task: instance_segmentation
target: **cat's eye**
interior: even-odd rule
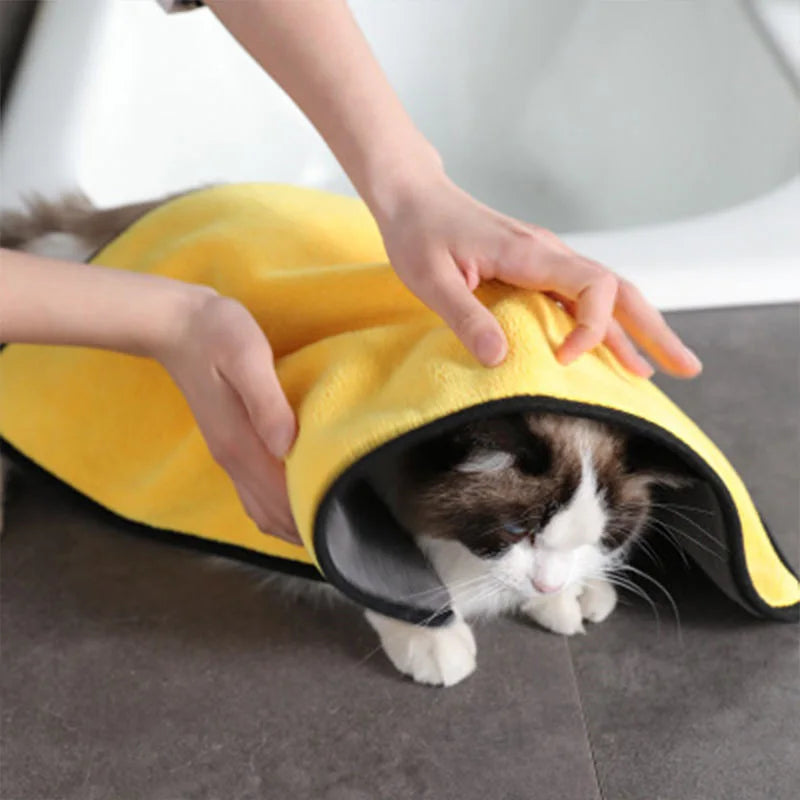
[[[520,536],[526,533],[528,529],[524,525],[517,523],[510,522],[512,523],[503,523],[503,529],[507,532],[515,536]]]

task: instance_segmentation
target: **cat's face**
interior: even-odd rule
[[[552,593],[600,573],[609,560],[623,551],[644,526],[650,510],[650,486],[656,482],[670,482],[670,476],[643,469],[633,461],[632,444],[625,435],[610,426],[577,418],[547,414],[511,415],[472,425],[427,444],[411,455],[406,474],[407,521],[446,582],[487,573],[513,592],[528,597]]]

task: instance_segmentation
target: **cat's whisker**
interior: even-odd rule
[[[378,653],[382,651],[383,646],[379,641],[379,644],[369,651],[366,655],[353,665],[356,669],[361,666]]]
[[[483,590],[484,592],[495,593],[502,590],[505,586],[504,581],[490,574],[485,576],[484,586],[476,587],[473,591]],[[473,593],[470,599],[474,597]]]
[[[695,521],[686,515],[667,506],[663,506],[664,508],[668,508],[669,511],[689,523],[698,531],[709,539],[710,541],[719,546],[727,553],[727,545],[716,538],[703,528]]]
[[[451,592],[474,584],[478,584],[487,580],[485,575],[478,575],[452,584],[445,587]],[[431,595],[435,595],[442,592],[442,587],[438,586],[418,592],[405,595],[398,598],[404,600],[419,599]]]
[[[667,528],[657,526],[664,524],[652,519],[648,521],[648,526],[646,530],[652,530],[654,535],[658,535],[672,545],[681,558],[685,566],[689,567],[689,562],[683,547],[675,534]]]
[[[682,536],[715,557],[722,558],[722,556],[712,551],[704,545],[678,529],[671,529],[669,525],[662,520],[650,518],[647,522],[643,533],[633,539],[630,543],[631,548],[639,547],[650,557],[653,562],[662,567],[663,565],[656,552],[647,540],[647,531],[651,530],[656,534],[661,534],[675,549],[686,567],[690,566],[685,550],[682,546],[678,537]],[[612,524],[607,526],[606,533],[610,534],[619,533],[627,533],[628,529],[626,526]]]
[[[605,580],[615,585],[628,590],[644,599],[653,607],[652,598],[648,595],[642,587],[631,580],[620,575],[619,571],[624,569],[627,565],[621,561],[615,561],[617,562],[601,565],[598,570],[594,570],[587,574],[587,579],[598,579]],[[657,621],[659,616],[655,607],[653,608]]]
[[[674,600],[671,594],[664,585],[654,578],[641,570],[629,564],[624,564],[619,567],[619,569],[636,575],[648,581],[661,591],[669,603],[674,614],[677,627],[679,643],[682,643],[682,627],[677,605]]]
[[[645,539],[640,537],[634,544],[633,547],[638,547],[658,566],[663,567],[663,563],[654,549]]]
[[[655,530],[663,532],[665,535],[669,535],[676,546],[680,547],[681,539],[685,539],[716,558],[723,558],[727,550],[724,544],[708,534],[709,543],[702,542],[694,537],[683,529],[669,524],[667,521],[657,517],[651,517],[648,521],[647,526]],[[708,545],[714,545],[720,549],[720,553],[715,551]]]
[[[673,534],[668,530],[659,530],[657,527],[654,529],[656,534],[661,533],[668,543],[671,544],[680,557],[684,567],[689,568],[690,564],[684,548],[680,544],[675,534]],[[646,537],[646,532],[641,538],[643,541]],[[649,523],[655,524],[655,520],[650,520]]]
[[[473,607],[491,597],[499,593],[499,588],[488,585],[474,590],[472,593],[465,593],[454,596],[454,605],[460,608]]]
[[[712,537],[709,537],[711,541],[721,548],[722,553],[715,551],[705,544],[684,531],[671,526],[663,520],[652,518],[649,523],[657,532],[661,532],[673,542],[678,549],[681,549],[681,539],[686,540],[713,557],[722,560],[727,550],[724,546]]]
[[[657,631],[660,636],[661,626],[661,619],[656,604],[643,588],[635,583],[618,575],[611,574],[605,576],[605,580],[617,587],[628,591],[644,600],[648,603],[655,617]]]
[[[492,612],[488,605],[488,601],[504,593],[503,587],[494,586],[496,587],[490,587],[481,594],[479,595],[470,597],[469,602],[476,605],[482,605],[484,608],[483,614],[484,616]]]
[[[710,516],[714,516],[714,512],[708,509],[705,509],[700,507],[674,503],[660,503],[651,501],[650,506],[653,508],[660,508],[671,509],[678,508],[689,511],[705,514]]]
[[[627,555],[632,549],[639,548],[647,555],[654,564],[663,568],[663,563],[659,557],[657,552],[648,541],[645,534],[642,534],[632,537],[619,548]],[[629,526],[611,524],[607,526],[605,530],[606,534],[613,535],[617,533],[629,534]],[[689,563],[684,551],[674,539],[669,539],[670,543],[674,546],[685,565],[688,567]],[[650,520],[648,524],[654,521]]]
[[[448,597],[447,601],[445,602],[436,609],[429,614],[419,625],[426,626],[434,619],[441,614],[447,610],[451,610],[452,602],[452,597]]]
[[[518,591],[518,587],[514,583],[503,578],[503,576],[490,573],[488,577],[497,584],[501,588],[514,591]]]

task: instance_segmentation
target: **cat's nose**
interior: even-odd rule
[[[538,579],[533,579],[532,583],[536,590],[543,594],[551,594],[560,591],[563,587],[563,583],[554,584],[552,583],[547,583]]]

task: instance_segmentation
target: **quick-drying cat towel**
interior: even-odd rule
[[[299,436],[286,464],[290,500],[306,549],[261,534],[243,512],[229,479],[211,458],[182,395],[159,364],[140,358],[79,348],[10,345],[0,355],[0,434],[12,447],[99,504],[125,518],[158,529],[315,566],[346,595],[382,613],[415,622],[435,624],[448,618],[446,589],[369,485],[369,475],[377,458],[474,416],[526,409],[578,414],[631,427],[681,458],[694,479],[691,489],[676,491],[676,507],[686,509],[669,523],[685,526],[684,546],[724,591],[756,614],[775,619],[796,618],[800,596],[799,583],[778,553],[742,481],[715,445],[650,382],[630,376],[602,346],[565,368],[552,355],[571,325],[565,311],[542,295],[490,284],[479,293],[507,331],[511,347],[506,363],[492,370],[479,366],[447,327],[404,288],[388,265],[378,231],[363,205],[356,200],[288,186],[251,184],[208,188],[170,201],[139,220],[94,257],[96,263],[207,284],[245,304],[263,327],[275,352],[280,380],[299,418]]]

